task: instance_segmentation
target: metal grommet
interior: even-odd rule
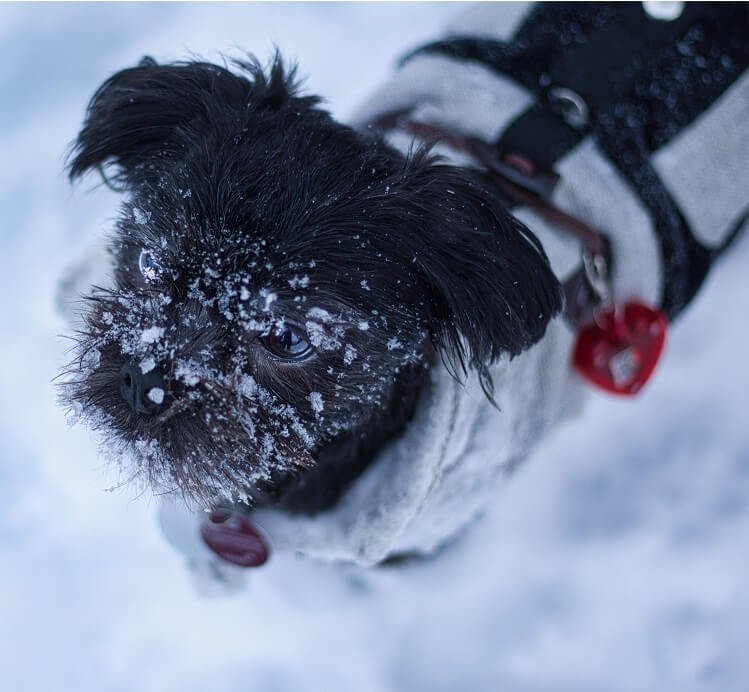
[[[570,89],[563,87],[554,87],[548,91],[548,98],[554,110],[564,119],[567,124],[576,129],[581,129],[588,125],[589,119],[589,110],[587,105],[580,95]]]
[[[647,15],[654,19],[664,21],[672,21],[680,17],[684,10],[685,2],[680,1],[662,0],[651,0],[642,2],[643,9]]]

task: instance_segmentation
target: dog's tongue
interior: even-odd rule
[[[269,549],[256,527],[246,516],[239,512],[226,509],[214,509],[203,519],[200,530],[201,536],[206,545],[222,559],[233,564],[245,567],[256,567],[262,565],[268,559]]]

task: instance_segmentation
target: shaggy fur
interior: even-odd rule
[[[423,150],[405,158],[372,134],[357,132],[334,121],[313,96],[299,96],[293,77],[276,57],[266,74],[254,61],[234,63],[233,70],[200,61],[157,66],[150,58],[107,79],[92,99],[70,163],[71,179],[97,167],[126,194],[110,247],[116,265],[114,287],[95,290],[88,302],[75,360],[67,370],[63,399],[104,435],[107,449],[125,454],[134,472],[160,491],[177,490],[208,505],[218,499],[278,505],[312,514],[331,505],[385,444],[407,426],[429,367],[441,358],[457,377],[473,367],[490,397],[492,384],[486,367],[504,353],[516,355],[543,337],[547,323],[561,308],[560,288],[537,239],[502,207],[479,173],[442,164]],[[123,394],[123,365],[161,384],[148,412],[137,411]],[[292,340],[310,348],[300,357],[278,351]]]

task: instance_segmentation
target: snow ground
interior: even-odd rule
[[[749,634],[749,430],[747,418],[749,315],[749,237],[745,236],[713,275],[673,333],[664,363],[647,391],[633,403],[597,398],[579,419],[562,428],[519,472],[485,519],[443,556],[424,565],[368,572],[278,557],[252,576],[250,591],[222,601],[197,598],[179,557],[163,541],[154,523],[155,504],[126,490],[103,492],[114,480],[97,459],[92,439],[83,428],[67,428],[50,382],[65,358],[64,324],[54,309],[54,290],[61,271],[111,220],[116,197],[90,180],[71,190],[62,173],[62,158],[93,90],[111,71],[136,62],[144,53],[163,59],[247,48],[266,59],[274,42],[300,61],[309,89],[326,95],[335,114],[346,115],[390,69],[395,55],[436,33],[455,9],[447,5],[170,5],[0,5],[0,178],[2,339],[0,343],[0,548],[0,677],[3,689],[17,691],[242,692],[506,690],[510,692],[716,690],[727,692],[749,690],[749,662],[743,650]]]

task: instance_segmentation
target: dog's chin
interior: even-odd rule
[[[64,383],[61,399],[74,416],[98,433],[102,458],[116,464],[124,483],[134,482],[137,488],[151,488],[155,494],[178,493],[191,503],[209,507],[218,500],[251,504],[268,500],[268,490],[262,490],[274,476],[281,472],[293,475],[315,464],[312,452],[315,442],[313,435],[290,409],[275,412],[275,418],[258,414],[257,406],[241,393],[214,381],[204,388],[198,385],[177,395],[170,390],[167,403],[156,412],[148,414],[135,413],[123,399],[118,382],[119,367],[115,364],[102,364],[83,380]]]

